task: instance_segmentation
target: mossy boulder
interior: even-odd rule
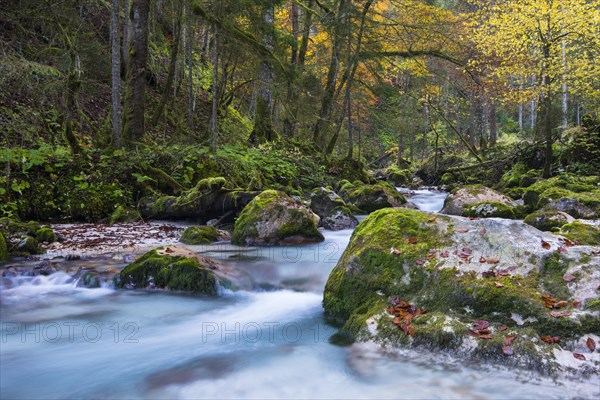
[[[532,211],[538,210],[545,206],[561,211],[565,212],[576,218],[594,218],[600,215],[600,176],[579,176],[565,173],[549,179],[537,182],[529,187],[525,192],[523,196],[526,205]]]
[[[477,207],[483,204],[490,204],[491,206],[483,206],[480,211],[484,212],[496,210],[500,213],[509,213],[506,208],[512,208],[517,205],[512,199],[502,194],[482,185],[469,185],[461,188],[449,195],[445,201],[444,208],[440,211],[442,214],[457,215],[464,215],[468,212],[468,208],[472,206]],[[476,213],[479,211],[473,211]]]
[[[325,288],[323,306],[328,320],[341,326],[340,336],[357,340],[371,340],[397,346],[452,351],[455,355],[472,360],[488,360],[550,373],[562,368],[561,361],[539,337],[545,335],[561,337],[561,344],[566,348],[600,327],[600,313],[590,311],[574,310],[571,304],[575,299],[590,305],[598,296],[596,288],[600,282],[592,257],[597,248],[573,245],[565,255],[556,251],[565,244],[558,237],[538,230],[520,221],[501,219],[470,220],[462,217],[436,215],[405,209],[385,209],[374,212],[357,227],[345,251],[330,275]],[[412,319],[413,334],[409,336],[397,327],[388,309],[401,299],[427,311],[425,315],[415,315]],[[487,340],[470,335],[469,330],[476,319],[490,322],[490,336]],[[569,311],[565,317],[553,317],[543,298],[544,294],[565,301],[560,311]],[[513,346],[514,357],[504,356],[502,348],[505,335],[518,335],[520,341]],[[598,366],[591,362],[584,367],[598,370]],[[563,277],[576,276],[576,282]]]
[[[543,231],[551,231],[575,220],[574,218],[566,213],[560,211],[554,210],[549,210],[547,211],[538,211],[530,214],[525,217],[524,221],[525,223]]]
[[[40,242],[51,243],[55,242],[57,240],[56,236],[54,232],[50,227],[46,226],[45,226],[37,230],[35,234],[35,238]]]
[[[311,194],[311,201],[310,206],[312,210],[321,218],[320,223],[325,229],[334,230],[350,229],[355,227],[358,223],[358,221],[343,199],[329,188],[320,187],[313,190]]]
[[[384,208],[393,207],[399,207],[406,203],[406,199],[392,186],[386,182],[381,181],[374,184],[365,184],[361,182],[348,183],[341,187],[339,194],[346,202],[352,204],[362,211],[368,213]]]
[[[199,256],[176,247],[161,247],[146,253],[124,268],[115,279],[115,286],[131,289],[148,288],[152,289],[157,288],[178,291],[185,291],[209,294],[216,294],[218,281],[213,271],[217,269],[217,265],[213,260]]]
[[[218,233],[217,229],[211,226],[193,226],[185,229],[182,234],[180,240],[183,243],[193,245],[207,244],[212,243],[218,240]]]
[[[6,242],[2,233],[0,233],[0,262],[3,262],[7,260],[7,255],[8,255],[7,251],[7,247]]]
[[[509,206],[505,204],[498,202],[482,202],[470,205],[465,208],[463,215],[469,217],[475,217],[490,218],[495,217],[512,219],[516,218],[514,207]]]
[[[574,221],[564,225],[560,228],[559,234],[566,237],[571,240],[582,245],[591,245],[596,246],[600,245],[600,226],[581,222],[579,221]]]
[[[267,190],[255,197],[243,210],[236,221],[232,238],[232,243],[242,245],[304,244],[323,241],[325,237],[317,230],[320,218],[302,203],[293,199],[285,193],[273,190]]]
[[[23,253],[34,254],[39,253],[40,250],[38,241],[33,237],[29,236],[26,236],[20,240],[17,245],[16,248],[17,251]]]
[[[407,169],[401,169],[396,165],[392,165],[386,169],[384,173],[387,175],[386,181],[391,184],[394,186],[401,187],[399,186],[405,187],[411,184],[412,180],[412,172]]]

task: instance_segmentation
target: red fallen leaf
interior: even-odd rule
[[[172,248],[167,247],[165,250],[165,253],[172,253],[175,251],[171,249]]]
[[[503,345],[502,348],[503,354],[507,355],[505,356],[510,356],[514,354],[512,347],[505,345]]]
[[[470,248],[466,247],[462,249],[462,253],[469,255],[473,254],[472,253],[472,249]]]
[[[505,285],[500,282],[496,281],[494,282],[496,287],[504,287]]]
[[[498,327],[498,330],[501,331],[505,331],[509,328],[506,326],[502,325]]]
[[[390,254],[394,254],[397,255],[401,254],[401,251],[396,249],[393,246],[390,250]]]
[[[551,309],[553,306],[557,301],[557,299],[551,296],[545,295],[543,295],[542,298],[544,302],[546,307]]]
[[[465,233],[469,232],[469,229],[467,228],[458,228],[455,230],[459,233]]]
[[[558,309],[559,308],[563,308],[567,306],[568,306],[569,303],[566,301],[560,301],[553,304],[552,308]]]
[[[395,324],[399,326],[402,324],[402,320],[398,317],[396,317],[391,321]]]
[[[470,219],[468,220],[476,220],[476,217],[471,216],[467,217]]]
[[[484,228],[480,230],[479,233],[480,236],[484,236],[487,232],[488,231]]]
[[[490,326],[490,323],[488,321],[484,320],[475,320],[477,321],[473,321],[473,328],[479,331],[486,329]]]
[[[487,260],[488,259],[482,256],[480,256],[479,262],[481,263],[485,263]]]
[[[432,223],[436,221],[437,217],[434,216],[428,219],[429,224],[430,223]]]
[[[482,272],[482,276],[487,278],[490,277],[495,277],[495,272],[490,270],[491,271],[486,271]]]
[[[417,265],[424,265],[425,261],[421,260],[422,259],[417,259],[416,262]]]
[[[564,238],[560,238],[567,247],[571,247],[575,245],[574,244],[571,240]]]
[[[551,247],[550,243],[547,242],[543,240],[541,242],[542,247],[545,249],[549,250]]]
[[[570,274],[566,274],[563,276],[563,280],[567,282],[571,282],[575,280],[576,278],[576,277]]]
[[[506,336],[504,340],[504,345],[507,346],[511,346],[513,342],[517,337],[518,336],[514,335],[512,336]]]
[[[583,354],[577,353],[574,352],[573,355],[576,359],[582,360],[586,360],[586,358]]]
[[[417,239],[416,237],[412,237],[408,239],[408,243],[411,244],[415,244],[417,243]]]
[[[588,348],[591,352],[594,352],[596,348],[596,342],[590,337],[587,338],[586,344]]]
[[[566,248],[567,247],[560,246],[557,250],[558,253],[562,254],[566,254],[568,252]]]
[[[560,337],[556,336],[555,337],[547,336],[541,336],[540,339],[545,342],[549,344],[555,344],[559,342],[560,341]]]
[[[557,311],[553,311],[549,313],[551,314],[550,315],[555,318],[566,317],[571,315],[571,312],[567,311],[555,312]]]
[[[447,251],[443,251],[440,253],[441,257],[447,258],[448,256],[449,258],[449,252]]]
[[[478,337],[482,339],[487,339],[485,340],[493,339],[493,335],[485,334],[483,335],[479,335]]]
[[[496,264],[500,262],[501,261],[497,258],[489,258],[488,260],[487,258],[487,263],[490,264]]]
[[[574,308],[580,308],[582,304],[582,302],[578,300],[574,300],[576,301],[573,301],[572,306]]]

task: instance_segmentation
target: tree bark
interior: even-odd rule
[[[126,89],[123,118],[123,132],[122,137],[128,147],[142,138],[145,132],[145,102],[146,72],[148,53],[149,14],[150,0],[133,0],[130,16],[131,40],[129,48],[129,64],[127,70]]]
[[[212,88],[212,108],[209,129],[211,137],[211,151],[216,152],[217,148],[218,126],[218,107],[220,99],[219,100],[218,79],[219,53],[219,29],[217,24],[213,22],[213,36],[214,40],[212,61],[213,65]]]
[[[490,146],[494,147],[497,141],[497,132],[496,109],[496,105],[494,101],[492,100],[490,104],[489,111],[489,116],[490,138]]]
[[[121,62],[120,57],[121,53],[120,38],[120,0],[112,0],[111,19],[111,31],[112,57],[111,72],[112,88],[111,92],[112,102],[112,119],[113,141],[116,148],[121,148],[121,140]]]

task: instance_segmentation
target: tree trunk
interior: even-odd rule
[[[286,111],[283,123],[284,127],[284,135],[289,138],[291,138],[295,135],[296,111],[292,104],[297,101],[294,88],[296,74],[296,70],[298,58],[298,44],[297,37],[299,33],[299,13],[298,6],[295,2],[291,2],[291,13],[292,37],[290,67],[290,77],[287,83],[287,90],[286,99],[284,107]]]
[[[187,44],[187,51],[188,83],[188,114],[187,118],[188,124],[188,128],[191,135],[194,128],[193,114],[194,110],[194,92],[193,69],[193,47],[194,33],[192,27],[192,15],[191,5],[188,5],[187,10]]]
[[[128,147],[136,141],[140,140],[143,136],[145,132],[145,104],[146,70],[148,54],[148,28],[150,0],[133,0],[130,17],[131,40],[129,50],[129,64],[127,70],[126,89],[123,118],[123,132],[122,137]]]
[[[274,75],[274,70],[272,61],[266,58],[260,61],[259,70],[259,91],[257,99],[256,110],[253,129],[249,141],[253,146],[268,141],[273,141],[276,137],[273,126],[272,119],[272,113],[273,97],[272,90]],[[263,17],[263,23],[261,27],[261,39],[262,43],[269,51],[273,51],[275,46],[274,9],[274,0],[264,0],[262,13]]]
[[[220,99],[219,100],[218,79],[219,51],[219,29],[217,24],[213,23],[214,40],[212,61],[213,65],[212,90],[212,109],[209,130],[211,137],[211,151],[216,152],[217,148],[218,126],[218,106]]]
[[[471,148],[475,148],[476,128],[476,109],[475,100],[473,95],[470,96],[469,107],[470,114],[469,117],[469,145]]]
[[[121,78],[120,74],[121,70],[120,53],[121,53],[120,40],[120,0],[112,0],[111,19],[111,28],[112,60],[111,71],[112,89],[111,93],[112,97],[112,119],[113,141],[116,148],[121,148]]]
[[[497,132],[496,109],[496,105],[494,101],[492,99],[489,109],[489,115],[490,137],[490,145],[491,147],[495,146],[495,145],[497,141]]]
[[[342,32],[343,23],[345,20],[345,15],[347,11],[347,4],[349,0],[340,0],[337,18],[335,20],[334,35],[332,47],[332,52],[326,80],[325,89],[321,101],[321,109],[313,131],[313,143],[322,148],[324,147],[324,130],[328,124],[333,105],[333,98],[335,93],[337,77],[339,69],[339,60],[341,48],[341,43],[343,43]]]
[[[173,34],[173,45],[171,51],[171,55],[167,78],[161,98],[157,107],[151,119],[151,125],[155,126],[158,122],[164,111],[164,108],[169,98],[171,89],[172,89],[176,71],[177,60],[180,44],[182,33],[182,17],[183,1],[179,1],[176,18],[176,22]]]
[[[131,4],[131,0],[124,0],[123,3],[124,10],[123,29],[122,52],[121,75],[124,79],[126,76],[126,70],[129,63],[129,50],[131,35],[130,22]]]

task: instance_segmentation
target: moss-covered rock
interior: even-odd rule
[[[296,201],[284,193],[272,190],[267,190],[258,195],[245,207],[236,221],[232,238],[232,243],[240,245],[298,244],[319,242],[325,239],[318,230],[319,217],[309,209],[301,203]]]
[[[565,344],[579,339],[600,325],[600,316],[591,312],[572,312],[571,302],[576,299],[591,304],[599,295],[594,291],[599,282],[591,260],[592,249],[581,247],[570,247],[567,255],[556,251],[562,244],[558,237],[540,231],[520,221],[497,219],[469,220],[461,217],[437,216],[407,209],[385,209],[373,213],[357,227],[346,250],[331,273],[325,288],[323,303],[326,317],[341,326],[340,336],[362,340],[372,340],[402,346],[442,349],[470,359],[497,361],[498,357],[508,365],[528,366],[547,374],[560,366],[560,362],[538,338],[543,335],[560,336]],[[387,312],[387,306],[404,300],[426,310],[427,314],[414,316],[411,323],[415,335],[408,336],[392,322],[393,316]],[[479,339],[468,334],[474,320],[489,320],[491,340]],[[560,311],[571,311],[572,317],[553,317],[543,298],[544,294],[565,301]],[[516,357],[508,358],[502,354],[503,336],[517,334],[523,342],[512,346]],[[578,284],[568,283],[564,278],[568,274],[575,276]],[[508,327],[504,334],[500,326]],[[533,341],[537,346],[527,345]]]
[[[575,242],[584,245],[592,245],[596,246],[600,245],[600,228],[599,226],[583,223],[579,221],[575,221],[562,226],[559,234],[566,237]]]
[[[352,229],[358,225],[358,221],[348,206],[335,207],[328,215],[321,219],[321,225],[326,229],[336,231],[346,229]]]
[[[463,215],[469,217],[478,217],[489,218],[493,217],[513,219],[516,218],[514,207],[509,206],[505,204],[498,202],[482,202],[470,205],[465,208]]]
[[[329,188],[320,187],[313,190],[311,194],[311,200],[310,207],[321,219],[320,223],[325,229],[334,230],[350,229],[359,224],[352,211],[347,205],[343,199]]]
[[[196,245],[212,243],[218,240],[218,233],[217,229],[211,226],[193,226],[185,229],[182,234],[180,240],[183,243],[192,245]]]
[[[121,205],[118,205],[110,216],[109,221],[110,224],[120,223],[124,223],[138,221],[142,218],[141,217],[138,211],[127,208]]]
[[[525,192],[523,198],[526,204],[532,212],[548,205],[552,208],[569,214],[576,218],[593,218],[600,215],[600,176],[579,176],[571,174],[562,174],[555,177],[545,180],[537,182],[529,187]]]
[[[6,261],[8,253],[7,252],[7,247],[6,242],[2,233],[0,233],[0,262]]]
[[[16,247],[16,251],[24,253],[35,254],[39,252],[39,244],[38,242],[35,238],[30,236],[26,236],[20,240]]]
[[[574,218],[567,214],[563,212],[554,210],[549,210],[547,211],[538,211],[530,214],[525,217],[524,222],[540,230],[545,231],[551,231],[562,226],[566,224],[574,221]]]
[[[512,199],[487,187],[480,185],[468,185],[457,190],[447,197],[444,204],[444,208],[440,212],[444,214],[457,215],[465,215],[469,206],[475,206],[476,208],[472,213],[487,213],[488,211],[492,214],[496,212],[511,215],[507,208],[512,208],[516,206]],[[479,211],[479,205],[483,205]]]
[[[54,232],[50,227],[46,226],[43,227],[36,231],[35,236],[35,237],[38,241],[39,242],[52,243],[56,241],[56,236]]]
[[[387,177],[387,182],[395,186],[400,187],[400,186],[405,187],[409,185],[412,181],[412,172],[407,169],[402,169],[398,167],[398,166],[394,164],[385,170],[385,174]]]
[[[211,294],[217,294],[217,279],[212,271],[215,267],[212,260],[179,252],[177,248],[162,247],[146,253],[124,268],[115,280],[116,287],[135,288],[159,288],[180,291],[187,291]]]
[[[362,211],[369,213],[383,208],[394,207],[399,207],[406,203],[406,199],[392,186],[386,182],[381,181],[374,184],[363,184],[362,182],[346,183],[340,190],[340,196],[348,203],[352,204]]]

